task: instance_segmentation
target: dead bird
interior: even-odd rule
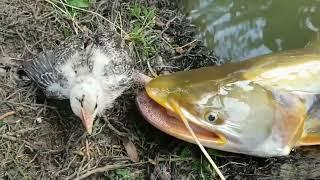
[[[48,98],[61,99],[69,99],[72,110],[76,116],[80,118],[87,132],[90,134],[92,133],[92,128],[95,117],[103,114],[105,110],[112,107],[114,102],[124,91],[130,87],[131,77],[133,66],[133,60],[125,49],[121,47],[119,39],[112,33],[96,35],[92,38],[85,39],[76,37],[74,42],[71,41],[71,44],[62,45],[54,50],[46,50],[41,53],[31,61],[24,62],[22,66],[28,77],[34,81],[44,92]]]
[[[146,83],[145,91],[136,96],[137,104],[142,114],[149,123],[168,134],[188,142],[195,143],[194,138],[183,122],[187,121],[203,146],[224,151],[263,157],[280,156],[288,155],[294,147],[320,144],[320,51],[314,48],[306,49],[294,50],[258,57],[250,60],[219,66],[207,67],[160,76]]]

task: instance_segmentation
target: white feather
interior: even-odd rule
[[[97,76],[103,76],[101,75],[105,74],[105,66],[106,66],[111,63],[111,58],[114,58],[109,56],[105,56],[107,55],[99,48],[97,48],[93,50],[91,59],[92,58],[94,62],[93,69],[93,74]]]
[[[94,115],[99,115],[103,114],[106,109],[112,107],[115,101],[125,90],[129,88],[129,82],[131,78],[129,73],[120,73],[114,72],[115,66],[123,72],[127,72],[126,67],[128,64],[123,63],[123,67],[119,67],[119,61],[126,61],[130,63],[131,59],[123,59],[123,57],[129,58],[129,55],[123,56],[115,49],[109,49],[107,54],[102,48],[98,47],[88,47],[93,49],[89,51],[87,49],[86,53],[91,52],[91,55],[88,61],[91,62],[93,67],[91,73],[89,67],[78,67],[77,71],[80,75],[75,74],[74,63],[76,63],[76,59],[80,57],[78,53],[71,57],[68,63],[65,64],[60,68],[69,79],[71,87],[70,96],[71,106],[74,112],[77,116],[81,117],[80,110],[80,104],[78,99],[85,95],[84,108],[89,112]],[[96,104],[98,105],[97,109],[93,111],[93,109]],[[113,71],[111,72],[105,72],[107,71]]]

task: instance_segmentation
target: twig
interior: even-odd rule
[[[179,48],[183,48],[188,46],[197,41],[198,41],[198,39],[194,39],[194,40],[182,46],[175,48],[175,49]]]
[[[90,159],[90,150],[88,141],[86,138],[85,144],[86,154],[88,159]]]
[[[122,30],[123,25],[122,18],[120,12],[118,12],[119,21],[120,21],[121,28]],[[121,36],[123,39],[123,35],[121,30],[120,37]]]
[[[119,136],[121,137],[125,137],[126,135],[126,133],[122,132],[121,132],[118,130],[113,126],[105,115],[102,116],[103,120],[107,123],[107,126]]]
[[[167,22],[165,26],[165,29],[162,30],[160,34],[161,37],[162,35],[165,31],[169,29],[171,23],[177,19],[178,18],[176,15],[175,17],[171,19],[168,21]]]
[[[158,76],[153,70],[151,66],[149,61],[147,61],[147,65],[149,70],[154,77],[157,77]]]
[[[245,166],[249,165],[247,164],[235,162],[229,162],[221,166],[218,167],[220,168],[224,168],[224,167],[229,165],[232,164],[244,166]]]
[[[125,164],[111,165],[107,165],[103,167],[93,169],[88,171],[84,174],[76,178],[73,179],[76,180],[81,180],[86,178],[96,173],[101,173],[112,170],[116,169],[123,168],[131,166],[146,164],[148,163],[155,164],[155,161],[150,159],[147,161],[140,162],[129,164]],[[172,158],[168,159],[164,158],[158,158],[160,159],[155,160],[159,162],[162,161],[169,161],[173,162],[180,161],[188,161],[193,159],[191,158]]]
[[[129,164],[123,164],[111,165],[107,165],[103,167],[93,169],[78,177],[73,180],[80,180],[85,179],[91,175],[98,173],[102,173],[107,171],[117,169],[131,166],[140,165],[148,163],[148,161],[143,161],[145,162],[141,162]]]
[[[25,60],[21,58],[9,57],[5,57],[11,60],[18,61],[25,61]],[[28,58],[26,61],[29,60]]]
[[[14,132],[11,132],[5,133],[10,136],[12,135],[21,136],[21,135],[26,133],[30,131],[34,131],[40,129],[40,127],[35,127],[37,128],[27,128],[19,130]]]
[[[20,34],[16,29],[16,34],[18,34],[18,35],[24,44],[25,48],[23,54],[25,54],[25,50],[26,50],[33,55],[34,55],[36,54],[32,52],[28,46],[27,42],[26,41],[22,35],[21,36],[21,32]]]
[[[9,116],[16,114],[16,112],[15,111],[11,111],[9,112],[8,112],[0,116],[0,120],[2,120]]]
[[[196,143],[199,147],[207,159],[213,167],[219,176],[221,180],[225,180],[225,178],[221,171],[220,171],[218,167],[214,162],[208,153],[200,142],[199,140],[193,131],[189,124],[187,119],[183,116],[181,111],[178,107],[177,109],[178,104],[177,103],[172,101],[171,104],[172,104],[174,109],[177,111],[188,130],[191,134]]]
[[[24,143],[28,146],[28,149],[29,147],[31,151],[32,149],[32,151],[36,149],[32,144],[24,140],[19,140],[18,138],[4,134],[2,134],[1,133],[0,138],[3,138],[11,141],[18,142],[22,141]]]
[[[55,110],[57,109],[56,107],[43,104],[31,103],[22,103],[16,102],[5,100],[0,100],[0,102],[5,103],[7,103],[13,105],[18,105],[28,108],[33,109],[37,109],[38,107],[42,107],[51,109]]]
[[[192,160],[191,156],[190,158],[186,158],[176,157],[174,158],[157,158],[153,160],[154,159],[148,159],[148,162],[154,165],[158,164],[156,163],[158,162],[162,162],[167,161],[171,162],[186,161],[190,161]]]
[[[67,167],[62,169],[62,170],[59,171],[54,174],[55,176],[56,177],[57,177],[62,173],[69,169],[70,169],[70,167],[75,160],[76,160],[76,156],[75,155],[69,163],[68,163]]]

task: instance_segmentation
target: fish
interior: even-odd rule
[[[157,128],[165,133],[190,143],[196,143],[183,122],[183,118],[187,121],[202,145],[208,148],[240,154],[262,157],[268,157],[287,156],[294,149],[304,146],[320,145],[320,50],[316,48],[301,48],[303,49],[290,50],[261,56],[235,63],[231,63],[218,66],[211,66],[159,76],[150,80],[136,97],[136,103],[144,119]]]

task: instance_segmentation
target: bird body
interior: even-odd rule
[[[93,121],[96,116],[102,114],[107,108],[111,108],[114,102],[130,85],[133,64],[132,60],[125,49],[119,47],[115,39],[108,33],[103,35],[96,35],[94,39],[80,41],[80,43],[75,45],[61,46],[54,50],[45,51],[41,53],[35,59],[23,63],[23,67],[28,76],[43,90],[48,98],[61,99],[70,99],[70,104],[73,111],[82,121],[88,133],[91,133]]]

